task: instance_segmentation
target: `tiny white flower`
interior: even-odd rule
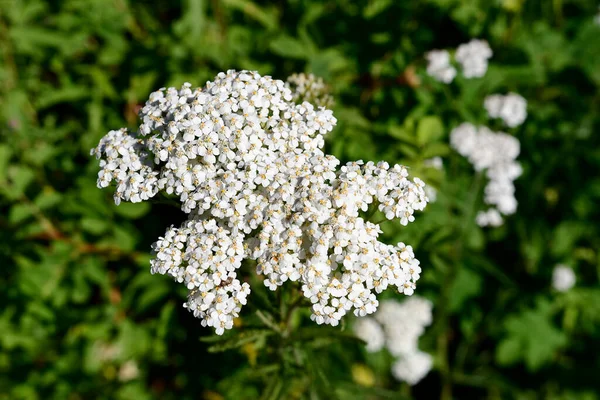
[[[563,292],[570,290],[575,284],[576,280],[576,276],[573,269],[563,264],[559,264],[554,267],[552,278],[552,285],[554,289],[558,291]]]

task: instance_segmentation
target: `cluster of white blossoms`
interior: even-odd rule
[[[381,325],[372,317],[365,317],[357,320],[354,324],[353,328],[357,337],[366,342],[366,350],[369,352],[377,352],[384,348],[386,339],[384,331]]]
[[[465,78],[476,78],[484,76],[487,71],[488,65],[488,61],[492,56],[492,51],[487,41],[478,39],[474,39],[469,42],[458,46],[455,53],[454,58],[462,68],[462,72]],[[457,74],[457,70],[451,63],[451,54],[446,50],[432,50],[425,55],[428,62],[427,69],[427,74],[439,81],[447,84],[452,82]]]
[[[424,160],[424,165],[428,167],[431,167],[437,170],[442,170],[443,168],[443,160],[441,157],[438,156]]]
[[[312,74],[296,73],[288,77],[286,81],[286,86],[292,90],[293,98],[294,102],[299,102],[306,101],[317,106],[320,106],[330,108],[334,105],[334,100],[329,92],[329,88],[323,79]]]
[[[477,127],[469,123],[463,123],[457,127],[453,129],[450,135],[450,144],[457,152],[468,159],[476,171],[485,171],[489,181],[485,187],[484,196],[485,203],[493,207],[486,211],[481,211],[476,218],[476,222],[481,226],[500,226],[503,221],[501,215],[509,215],[515,213],[517,208],[517,201],[514,195],[515,189],[513,181],[521,175],[522,169],[516,159],[520,151],[520,142],[514,137],[502,132],[494,132],[485,126]]]
[[[478,39],[474,39],[469,42],[461,45],[457,48],[455,56],[456,61],[462,66],[463,74],[466,78],[470,78],[483,77],[487,71],[488,67],[488,61],[493,55],[492,51],[487,41]]]
[[[521,95],[514,93],[510,93],[505,95],[496,94],[487,96],[484,101],[484,106],[490,118],[501,118],[505,125],[512,128],[521,125],[526,120],[527,114],[527,101]]]
[[[432,304],[429,300],[416,296],[414,296],[404,301],[386,300],[382,301],[378,310],[373,317],[362,318],[355,323],[354,330],[356,336],[365,341],[367,351],[372,352],[380,351],[385,347],[396,360],[392,366],[392,373],[395,378],[413,385],[420,381],[431,370],[433,362],[431,355],[418,349],[419,337],[424,333],[425,327],[432,323]]]
[[[453,81],[457,73],[456,69],[451,65],[450,54],[447,50],[432,50],[425,55],[428,62],[426,73],[439,81],[447,84]]]
[[[151,272],[170,275],[189,289],[189,297],[185,307],[219,334],[232,327],[250,292],[250,287],[237,276],[244,259],[256,260],[256,272],[264,277],[264,284],[273,291],[287,281],[298,282],[304,294],[312,303],[312,319],[319,324],[336,325],[349,310],[359,317],[372,313],[379,307],[376,295],[390,286],[407,295],[412,294],[421,269],[411,247],[404,244],[388,245],[379,241],[380,226],[362,219],[361,213],[375,206],[388,220],[397,219],[403,226],[414,220],[414,210],[423,210],[427,203],[423,182],[417,178],[410,181],[406,167],[379,162],[351,162],[337,169],[341,161],[323,152],[324,135],[333,129],[336,120],[331,111],[323,107],[316,108],[308,102],[294,103],[294,94],[283,82],[254,72],[230,70],[198,89],[187,83],[180,88],[163,88],[153,93],[140,112],[142,123],[135,134],[122,130],[109,132],[91,152],[100,160],[98,187],[106,187],[111,181],[116,183],[115,202],[147,200],[161,191],[178,198],[188,218],[180,227],[171,226],[153,246],[155,256],[151,263]]]
[[[554,267],[552,278],[552,286],[556,291],[564,292],[570,290],[575,284],[576,280],[576,276],[572,268],[563,264],[559,264]]]

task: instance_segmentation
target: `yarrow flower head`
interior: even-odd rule
[[[288,77],[285,85],[292,90],[293,98],[294,102],[301,102],[306,101],[315,105],[330,108],[334,105],[334,100],[329,91],[329,87],[324,83],[323,79],[312,74],[298,73],[300,74],[295,73]]]
[[[525,120],[527,116],[527,101],[521,96],[515,93],[510,93],[506,95],[500,95],[498,94],[487,96],[484,101],[484,106],[490,118],[500,118],[507,126],[512,128],[521,125]]]
[[[474,39],[467,43],[462,44],[458,47],[455,54],[455,58],[458,63],[461,64],[465,78],[475,78],[484,76],[488,67],[488,61],[492,56],[492,51],[487,41],[478,39]]]
[[[377,352],[384,348],[385,342],[385,335],[382,326],[373,318],[369,317],[365,317],[357,320],[353,326],[356,336],[366,342],[366,350],[369,352]]]
[[[563,264],[559,264],[554,267],[552,278],[552,285],[554,289],[558,291],[563,292],[570,290],[575,284],[576,280],[576,276],[572,268]]]
[[[429,372],[432,368],[433,364],[433,357],[428,353],[417,350],[413,352],[402,355],[392,366],[392,375],[400,381],[405,381],[410,385],[414,385],[423,379]]]
[[[392,368],[392,373],[395,378],[413,385],[419,381],[428,373],[432,366],[432,357],[427,353],[420,351],[418,347],[419,337],[424,333],[425,327],[432,323],[432,304],[429,300],[416,296],[414,296],[401,302],[394,300],[384,300],[373,317],[362,318],[354,324],[354,330],[356,335],[367,342],[366,351],[375,352],[380,350],[384,347],[397,359]]]
[[[457,152],[468,159],[476,171],[485,171],[489,181],[485,188],[484,202],[494,207],[486,212],[481,212],[475,219],[480,226],[498,226],[502,224],[499,214],[510,215],[516,212],[517,201],[514,195],[515,191],[513,181],[521,175],[522,169],[516,159],[520,151],[520,144],[517,138],[502,132],[494,132],[486,127],[477,127],[469,123],[464,123],[453,129],[450,135],[450,144]]]
[[[439,81],[447,84],[452,82],[456,75],[456,70],[450,63],[450,55],[448,51],[444,50],[432,50],[425,55],[428,62],[427,69],[427,74]]]
[[[406,167],[379,162],[351,162],[337,169],[341,161],[323,152],[324,136],[337,124],[331,110],[304,102],[296,105],[293,92],[283,82],[254,72],[229,70],[199,89],[185,83],[180,89],[164,88],[152,93],[140,113],[142,123],[135,134],[124,129],[109,132],[91,152],[100,159],[99,188],[116,182],[115,203],[123,200],[135,202],[151,198],[160,191],[178,198],[188,218],[180,227],[171,226],[153,246],[152,272],[170,275],[190,290],[186,306],[206,326],[213,327],[219,335],[231,328],[250,292],[250,286],[237,275],[243,259],[256,260],[256,273],[262,275],[266,286],[273,291],[288,281],[297,282],[312,305],[312,319],[319,324],[336,325],[349,310],[359,317],[372,313],[379,307],[376,295],[391,286],[408,295],[413,294],[421,269],[411,247],[404,244],[388,245],[379,241],[380,226],[362,219],[360,212],[376,206],[388,220],[397,219],[403,226],[413,221],[415,210],[423,210],[427,202],[423,183],[418,177],[410,181]]]

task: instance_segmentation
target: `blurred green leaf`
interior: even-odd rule
[[[453,282],[452,291],[454,295],[450,297],[450,301],[448,306],[451,311],[456,312],[464,308],[465,302],[481,294],[482,286],[482,278],[476,273],[465,267],[461,267],[458,271],[457,276]]]
[[[295,58],[300,59],[308,59],[311,54],[311,49],[299,40],[285,34],[282,34],[275,38],[270,42],[270,48],[274,53],[283,57]]]
[[[115,213],[129,219],[138,219],[145,215],[150,211],[151,207],[148,202],[134,203],[122,202],[120,205],[115,207]]]
[[[540,368],[553,357],[555,353],[567,343],[567,337],[551,323],[551,305],[545,301],[540,300],[534,309],[524,311],[517,315],[509,316],[504,323],[508,336],[500,342],[496,352],[496,361],[502,365],[510,365],[519,360],[524,360],[529,370],[534,371]]]
[[[419,144],[422,145],[439,140],[444,133],[444,127],[442,122],[439,117],[435,116],[427,116],[419,120],[417,127],[416,137]]]
[[[80,223],[81,226],[84,231],[91,233],[95,235],[99,235],[107,231],[110,227],[110,222],[106,220],[95,218],[83,218]]]

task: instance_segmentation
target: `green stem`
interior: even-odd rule
[[[472,120],[471,116],[466,113],[464,108],[459,107],[457,104],[455,99],[452,94],[448,85],[442,85],[443,89],[442,90],[446,99],[448,104],[450,104],[453,110],[460,115],[460,116],[463,120],[468,121]]]
[[[291,321],[294,313],[304,301],[304,297],[302,293],[300,293],[291,304],[288,308],[285,316],[282,321],[284,324],[283,332],[282,333],[284,337],[288,337],[292,331]]]
[[[449,345],[450,311],[448,307],[452,293],[453,285],[459,270],[463,254],[465,237],[471,231],[474,221],[477,207],[477,201],[482,190],[483,178],[483,174],[478,172],[470,189],[470,196],[467,203],[469,205],[463,211],[458,229],[460,233],[456,241],[454,259],[450,264],[444,279],[444,285],[442,289],[440,305],[438,308],[438,323],[440,327],[437,342],[437,349],[439,361],[439,367],[442,378],[442,388],[440,400],[451,400],[453,387],[452,370],[450,365],[448,351]]]
[[[400,387],[400,393],[403,398],[410,399],[412,398],[411,390],[411,386],[405,382],[402,382],[401,386]]]

